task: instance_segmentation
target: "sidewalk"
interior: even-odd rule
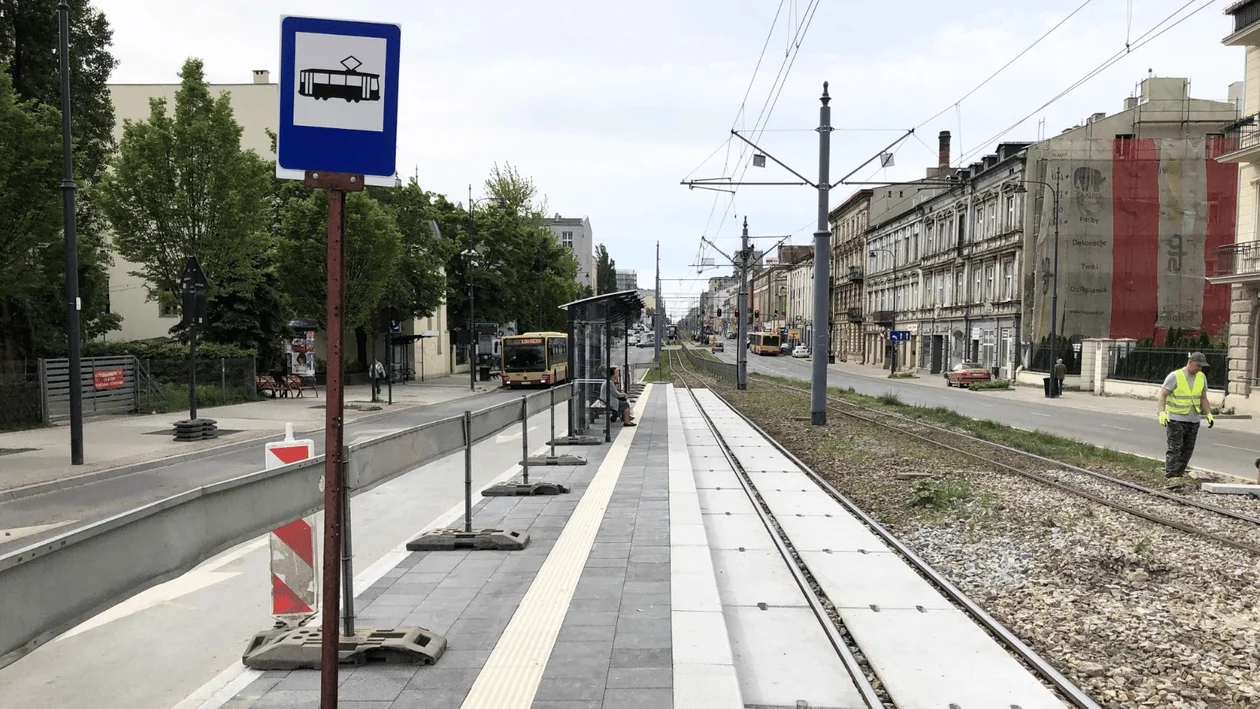
[[[186,419],[189,412],[108,416],[84,419],[85,464],[80,466],[70,465],[68,424],[0,434],[0,493],[18,488],[91,474],[126,466],[139,466],[159,460],[198,457],[210,451],[252,443],[284,433],[286,423],[294,423],[295,432],[322,431],[326,412],[325,390],[321,387],[317,397],[308,391],[300,398],[269,399],[227,406],[199,408],[198,416],[216,420],[221,436],[211,441],[177,442],[172,439],[174,421]],[[478,383],[476,392],[470,390],[467,375],[456,375],[393,385],[393,405],[386,404],[387,391],[383,387],[379,403],[372,404],[369,384],[346,387],[346,423],[386,413],[448,402],[492,390],[490,383]]]

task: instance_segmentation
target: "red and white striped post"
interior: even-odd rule
[[[305,519],[299,519],[275,529],[270,533],[270,564],[273,616],[291,626],[314,614],[318,603],[318,581],[315,563],[316,537],[313,525]],[[265,443],[265,468],[269,470],[311,458],[314,454],[314,441],[310,439],[294,440],[292,423],[287,423],[285,440]]]

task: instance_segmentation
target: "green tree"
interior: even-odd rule
[[[253,152],[240,148],[242,127],[235,121],[228,92],[213,98],[205,79],[201,59],[188,59],[180,72],[181,82],[171,112],[164,99],[151,99],[149,121],[126,122],[112,171],[104,177],[98,191],[99,202],[113,229],[115,246],[119,254],[140,267],[134,274],[144,278],[151,299],[177,299],[179,281],[189,254],[196,254],[210,282],[211,323],[225,323],[225,329],[237,335],[239,328],[226,326],[232,320],[217,312],[229,299],[249,303],[265,276],[265,265],[272,252],[267,228],[272,187],[269,164]]]
[[[3,359],[10,360],[33,354],[31,332],[36,326],[30,316],[41,311],[41,303],[58,292],[53,276],[60,272],[56,260],[49,258],[49,253],[61,254],[60,175],[60,114],[52,107],[18,99],[8,75],[0,72],[0,151],[0,337],[4,343]]]
[[[545,203],[539,199],[536,185],[510,165],[502,169],[496,165],[484,185],[487,197],[464,214],[452,234],[453,247],[447,265],[447,297],[449,321],[452,329],[467,328],[469,267],[474,262],[475,304],[477,320],[504,323],[515,322],[521,332],[538,327],[540,303],[544,328],[562,328],[566,317],[557,306],[575,299],[577,263],[569,250],[561,247],[544,224]],[[470,261],[469,250],[477,251]]]
[[[84,0],[70,0],[70,79],[75,175],[80,190],[76,201],[80,297],[83,304],[80,320],[83,337],[89,338],[118,327],[119,316],[105,313],[108,297],[108,256],[104,244],[102,219],[89,189],[100,179],[113,148],[114,112],[107,80],[117,63],[108,50],[113,34],[103,14]],[[0,69],[9,75],[19,100],[32,101],[56,109],[58,117],[61,97],[60,84],[57,0],[0,0]],[[24,277],[42,277],[45,281],[22,302],[8,302],[8,317],[0,326],[0,349],[6,356],[60,354],[65,352],[64,248],[60,243],[50,245],[40,254],[48,267],[26,273]],[[52,188],[59,195],[59,183]]]
[[[442,221],[453,226],[457,210],[445,197],[424,191],[413,179],[403,188],[369,188],[369,195],[391,210],[400,236],[400,246],[397,264],[388,283],[383,299],[382,306],[394,309],[401,318],[422,318],[430,316],[439,308],[446,293],[446,279],[442,267],[450,256],[451,242],[443,236]],[[438,234],[433,232],[430,222],[438,225]]]
[[[392,211],[364,192],[347,194],[345,244],[346,295],[345,325],[347,329],[364,328],[375,331],[376,315],[380,312],[383,297],[397,268],[402,239]],[[278,267],[280,283],[297,315],[324,325],[326,321],[327,286],[327,193],[317,189],[305,197],[295,197],[289,200],[283,209]]]
[[[604,244],[599,244],[596,249],[597,289],[599,295],[616,292],[616,272],[615,261],[610,256]]]

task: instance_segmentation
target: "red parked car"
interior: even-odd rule
[[[991,372],[978,363],[972,362],[963,362],[956,365],[944,375],[948,386],[955,386],[964,387],[977,382],[988,382],[992,380]]]

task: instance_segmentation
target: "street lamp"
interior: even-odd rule
[[[1053,196],[1053,216],[1054,226],[1053,247],[1054,253],[1052,271],[1053,275],[1051,301],[1050,368],[1053,374],[1053,367],[1057,358],[1057,315],[1058,281],[1059,230],[1060,216],[1060,200],[1059,185],[1061,174],[1060,168],[1056,168],[1054,178],[1054,184],[1038,180],[1025,179],[1014,189],[1014,194],[1026,194],[1028,191],[1025,185],[1029,183],[1041,184],[1051,191]],[[1051,387],[1050,391],[1053,398],[1058,395],[1057,387]]]
[[[897,258],[896,253],[890,249],[882,248],[871,248],[869,254],[871,258],[875,257],[876,252],[883,252],[888,254],[893,258],[892,275],[892,280],[894,295],[894,299],[892,315],[892,324],[890,328],[890,339],[891,337],[891,332],[895,331],[898,311],[898,291],[896,282]],[[894,343],[892,347],[892,358],[890,370],[890,376],[896,372],[898,353],[897,344]]]

